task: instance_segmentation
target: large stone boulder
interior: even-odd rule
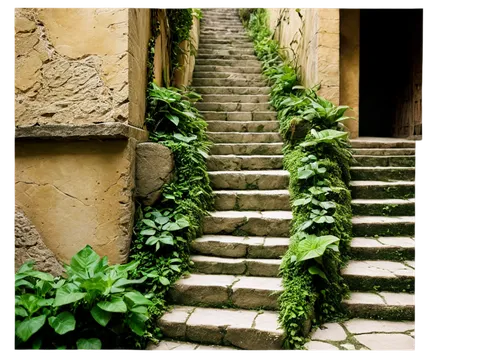
[[[164,184],[168,183],[173,179],[174,169],[174,159],[173,154],[169,148],[157,143],[146,142],[138,144],[136,148],[136,190],[135,194],[137,199],[141,201],[144,205],[153,205],[161,196],[161,189]]]
[[[59,262],[54,254],[44,243],[40,235],[30,220],[19,207],[16,206],[15,213],[15,267],[16,272],[20,266],[29,260],[33,260],[35,263],[35,268],[41,271],[48,272],[55,276],[61,276],[64,271],[62,266]]]

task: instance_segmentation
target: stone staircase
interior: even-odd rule
[[[207,163],[215,198],[215,211],[205,218],[202,237],[192,243],[194,269],[192,274],[179,280],[171,290],[170,299],[176,305],[160,319],[159,324],[165,336],[171,340],[157,347],[186,347],[180,341],[194,342],[193,349],[204,349],[204,344],[229,346],[244,349],[280,349],[285,335],[278,324],[277,299],[282,290],[278,271],[281,259],[289,244],[289,229],[292,218],[288,188],[289,173],[282,168],[282,140],[279,134],[276,114],[269,105],[269,88],[261,72],[260,64],[253,52],[253,46],[238,18],[237,9],[212,9],[203,11],[200,42],[192,86],[203,96],[203,102],[196,104],[208,123],[209,138],[214,142]],[[352,168],[354,238],[352,242],[352,260],[343,272],[353,292],[351,298],[345,302],[353,317],[401,320],[412,320],[414,314],[413,295],[413,291],[414,227],[414,189],[414,142],[395,140],[366,139],[352,141],[359,164]]]

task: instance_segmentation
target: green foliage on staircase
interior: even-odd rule
[[[340,274],[340,270],[347,263],[347,251],[352,234],[350,195],[348,188],[350,177],[349,169],[352,158],[352,154],[342,122],[346,118],[344,114],[348,107],[334,105],[316,93],[317,88],[307,89],[300,85],[300,80],[295,69],[279,52],[279,44],[273,39],[268,24],[268,14],[265,8],[242,12],[243,20],[254,43],[257,56],[262,62],[264,73],[271,82],[271,102],[278,112],[281,134],[285,140],[284,166],[290,173],[290,191],[293,215],[290,246],[283,259],[280,271],[283,277],[284,292],[279,299],[280,321],[286,333],[285,348],[300,349],[305,342],[311,318],[317,323],[343,318],[345,314],[341,301],[348,295],[348,288]]]
[[[107,257],[102,258],[88,246],[87,246],[72,257],[70,264],[65,266],[65,277],[54,277],[50,274],[33,269],[33,262],[29,261],[19,268],[15,276],[15,344],[17,349],[87,349],[134,348],[134,341],[145,334],[146,323],[150,317],[148,309],[153,303],[142,294],[134,289],[134,285],[145,281],[146,277],[134,280],[129,278],[130,273],[138,268],[138,261],[120,265],[108,265]]]
[[[173,153],[175,162],[175,176],[172,182],[163,186],[161,200],[153,205],[144,207],[137,203],[137,207],[133,238],[129,258],[140,263],[133,273],[135,278],[148,277],[139,287],[142,292],[151,294],[154,305],[150,309],[153,319],[148,322],[147,330],[140,344],[143,348],[149,339],[156,343],[162,332],[156,327],[155,321],[166,309],[166,292],[184,271],[188,271],[190,262],[189,252],[190,242],[200,235],[203,217],[213,206],[213,199],[206,164],[206,160],[209,143],[206,132],[207,124],[193,104],[202,97],[192,91],[170,87],[166,88],[157,86],[152,80],[148,83],[146,123],[150,135],[149,140],[167,146]]]

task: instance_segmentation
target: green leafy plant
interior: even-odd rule
[[[139,292],[133,289],[133,285],[142,283],[147,279],[129,279],[129,272],[137,268],[138,262],[133,262],[122,265],[109,265],[106,257],[101,258],[87,245],[86,247],[73,256],[69,265],[65,265],[66,277],[56,277],[33,269],[33,262],[26,262],[16,273],[16,292],[15,303],[16,325],[16,347],[23,348],[68,348],[89,349],[103,346],[100,338],[106,337],[107,344],[127,345],[123,339],[133,334],[140,336],[145,335],[145,324],[150,318],[148,310],[152,302]]]

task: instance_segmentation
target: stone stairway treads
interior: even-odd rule
[[[283,167],[283,140],[280,135],[276,113],[270,104],[270,83],[262,74],[262,66],[255,54],[251,40],[240,23],[236,9],[211,9],[204,11],[201,23],[201,33],[192,86],[204,98],[195,105],[208,123],[207,135],[213,143],[207,160],[208,174],[213,191],[215,208],[203,219],[203,235],[190,243],[192,267],[191,273],[178,280],[169,292],[170,302],[177,304],[159,320],[159,326],[169,341],[162,341],[155,349],[222,349],[226,347],[245,349],[280,349],[285,335],[278,322],[278,298],[283,289],[279,271],[282,258],[289,246],[292,215],[288,188],[290,175]],[[375,320],[414,320],[414,314],[415,200],[415,142],[403,139],[365,137],[351,141],[355,158],[351,170],[351,179],[353,237],[349,253],[350,260],[341,272],[351,289],[351,296],[343,301],[351,317]]]

